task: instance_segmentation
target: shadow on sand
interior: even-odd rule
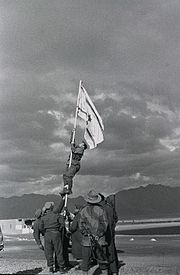
[[[18,274],[28,275],[32,274],[30,275],[34,275],[38,274],[43,271],[43,268],[34,268],[34,269],[19,271],[16,273],[11,274],[13,275]],[[71,269],[72,268],[74,268],[77,264],[77,262],[75,261],[71,261],[70,264],[70,266],[67,270],[67,271]]]
[[[22,274],[29,275],[27,274],[31,275],[29,274],[35,275],[41,272],[42,270],[42,268],[36,268],[34,269],[27,270],[21,271],[16,272],[18,273],[13,273],[12,275],[18,274]],[[94,271],[92,275],[100,275],[101,273],[100,269],[99,268],[98,266]],[[122,261],[119,261],[118,263],[119,269],[126,264]],[[73,262],[72,267],[76,266],[75,262]],[[110,275],[111,275],[110,271],[109,274]]]
[[[30,274],[34,275],[40,273],[42,270],[42,268],[35,268],[35,269],[20,271],[16,272],[18,273],[14,273],[11,275],[20,274]]]
[[[99,270],[99,266],[93,273],[92,275],[100,275],[101,273],[100,268]],[[122,261],[119,261],[118,263],[119,271],[121,267],[127,264]],[[111,272],[109,272],[109,275],[111,275]]]

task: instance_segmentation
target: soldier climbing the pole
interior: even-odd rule
[[[75,142],[71,142],[71,153],[69,156],[68,161],[67,161],[65,170],[63,174],[64,188],[62,192],[62,194],[68,194],[68,195],[72,193],[73,179],[76,174],[80,169],[80,162],[84,153],[84,152],[87,148],[87,145],[83,140],[80,144],[76,145]],[[71,159],[71,164],[70,162]],[[72,138],[71,139],[72,141]]]
[[[67,162],[65,171],[63,174],[64,188],[61,194],[65,196],[65,207],[67,203],[67,195],[72,194],[73,179],[76,174],[80,169],[80,162],[84,153],[87,148],[87,144],[89,149],[94,149],[99,143],[103,142],[104,138],[103,134],[104,126],[101,118],[88,94],[82,84],[82,80],[79,83],[79,91],[77,99],[76,109],[74,123],[74,127],[73,129],[70,144],[71,142],[71,153]],[[85,121],[84,141],[77,145],[75,143],[75,134],[77,122],[77,118],[78,116]]]

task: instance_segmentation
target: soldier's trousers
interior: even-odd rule
[[[61,239],[62,237],[63,251],[64,265],[65,267],[69,267],[70,266],[69,257],[69,249],[68,251],[69,245],[69,238],[67,237],[65,231],[63,234],[62,232]],[[58,268],[59,268],[59,265],[58,264],[56,254],[55,257],[55,267]]]
[[[44,242],[45,254],[47,262],[47,266],[49,267],[53,266],[54,261],[53,258],[53,253],[55,252],[57,259],[58,264],[61,268],[62,267],[64,266],[63,249],[61,237],[61,232],[57,231],[48,231],[47,233],[46,231],[44,238]]]
[[[82,246],[82,262],[81,267],[82,271],[88,271],[90,267],[90,259],[93,258],[95,259],[94,256],[92,252],[92,248],[89,246]],[[99,261],[99,267],[101,271],[104,270],[108,269],[108,264],[106,263],[100,263]],[[102,246],[102,249],[105,255],[107,252],[107,250],[105,246]]]
[[[64,186],[68,185],[68,189],[71,190],[72,188],[73,182],[73,178],[75,175],[80,169],[80,164],[75,164],[77,165],[71,164],[71,165],[69,168],[67,164],[66,169],[63,175]]]

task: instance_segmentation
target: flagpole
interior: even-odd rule
[[[74,123],[73,132],[71,144],[73,144],[75,140],[75,135],[77,123],[78,106],[79,101],[79,97],[81,86],[82,81],[80,79],[79,86],[79,90],[77,100],[76,107],[75,116]],[[72,151],[71,151],[69,163],[69,167],[71,166],[72,158]]]
[[[77,121],[78,109],[79,97],[81,86],[82,81],[80,79],[79,83],[79,87],[77,100],[75,114],[74,124],[73,131],[72,139],[71,144],[73,144],[75,140],[75,135],[76,131]],[[70,154],[69,164],[69,168],[70,168],[72,161],[72,150]],[[65,207],[67,207],[67,201],[68,197],[66,193],[65,198],[64,208]]]

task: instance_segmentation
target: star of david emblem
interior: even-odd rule
[[[92,120],[90,115],[88,113],[88,122],[90,122]]]
[[[90,123],[92,119],[91,120],[91,115],[89,114],[87,114],[87,119],[86,123],[88,126],[89,121]]]

